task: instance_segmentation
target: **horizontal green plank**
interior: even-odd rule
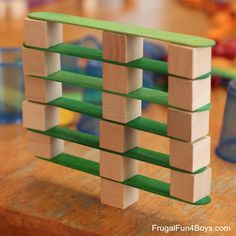
[[[102,107],[100,106],[89,103],[84,102],[69,98],[64,97],[60,97],[48,103],[50,105],[51,105],[62,108],[72,111],[87,115],[92,116],[96,118],[102,118]]]
[[[199,201],[195,203],[187,202],[180,199],[174,197],[170,195],[170,185],[167,183],[144,176],[140,175],[137,175],[124,181],[123,184],[130,186],[166,197],[169,198],[187,203],[195,205],[202,205],[206,204],[210,202],[210,198],[206,197]],[[51,159],[38,158],[67,167],[97,176],[101,176],[99,175],[100,169],[100,164],[96,162],[78,157],[68,154],[64,153],[62,153]]]
[[[30,131],[42,134],[53,137],[57,138],[71,142],[83,145],[94,148],[99,149],[99,137],[89,134],[77,131],[78,130],[72,130],[65,127],[56,126],[46,131],[42,131],[31,129],[29,129]]]
[[[119,65],[135,68],[137,68],[150,71],[163,75],[168,75],[168,66],[167,62],[157,60],[149,58],[143,57],[133,61],[126,63],[124,63],[103,59],[102,54],[102,50],[93,48],[89,48],[78,45],[69,44],[63,43],[56,45],[49,48],[44,48],[34,47],[27,45],[24,44],[25,47],[37,50],[52,52],[78,57],[96,60]],[[204,79],[209,77],[210,76],[210,72],[208,73],[194,79]],[[174,75],[175,77],[179,77],[179,76]],[[180,77],[181,78],[185,79],[184,77]]]
[[[101,78],[89,76],[71,72],[63,71],[59,71],[46,77],[44,77],[31,75],[34,77],[48,80],[53,81],[62,82],[63,84],[79,86],[81,87],[94,89],[102,91],[102,80]],[[103,91],[106,92],[116,94],[121,95],[119,96],[124,96],[150,102],[153,103],[165,106],[168,106],[168,93],[159,90],[148,88],[143,87],[138,89],[127,94],[124,94],[116,93],[109,91]],[[209,110],[211,108],[211,104],[208,104],[196,110],[196,112]]]
[[[204,205],[210,203],[211,199],[209,196],[206,197],[194,203],[191,203],[177,198],[170,195],[170,184],[169,184],[165,182],[148,177],[141,175],[137,175],[135,176],[130,178],[124,181],[123,183],[126,185],[140,189],[156,194],[169,198],[187,203],[195,205]]]
[[[140,117],[133,120],[124,125],[127,126],[132,127],[132,128],[156,134],[166,137],[168,136],[167,133],[167,124],[155,121],[147,118]]]
[[[91,174],[97,176],[99,176],[99,163],[84,159],[85,158],[80,158],[66,153],[62,153],[51,159],[38,158],[42,159],[64,166],[77,170],[83,171],[83,172]]]
[[[134,148],[126,152],[122,153],[120,153],[109,150],[102,148],[100,148],[99,141],[99,137],[98,137],[94,135],[84,133],[76,130],[72,130],[65,127],[64,127],[57,126],[52,128],[47,131],[41,131],[37,130],[29,129],[30,131],[38,133],[57,138],[65,140],[71,142],[102,150],[113,153],[117,154],[137,160],[156,165],[175,170],[177,170],[182,172],[191,173],[171,166],[169,163],[169,155],[154,151],[153,151],[139,147]],[[205,167],[193,173],[195,174],[203,172],[205,169]]]
[[[75,16],[55,13],[49,12],[33,12],[28,15],[29,18],[46,21],[50,21],[80,26],[114,32],[124,34],[136,36],[153,39],[166,42],[194,47],[208,47],[216,45],[214,41],[206,38],[187,35],[177,33],[161,31],[156,29],[151,29],[137,26],[133,26],[126,24],[117,23],[106,21],[92,19]]]
[[[113,61],[103,59],[102,52],[102,50],[98,49],[85,47],[77,45],[62,43],[57,45],[56,45],[49,48],[43,48],[33,47],[28,45],[24,45],[25,47],[43,51],[53,52],[62,54],[72,56],[90,59],[99,61],[103,61],[109,63],[126,66],[134,68],[138,68],[158,73],[164,75],[168,75],[168,65],[166,62],[143,57],[133,61],[132,62],[124,63]]]
[[[53,100],[47,104],[66,109],[86,115],[92,116],[97,118],[102,119],[102,107],[100,106],[89,103],[84,102],[75,100],[70,98],[60,97],[60,98]],[[126,124],[121,124],[138,130],[144,131],[163,136],[167,136],[167,125],[163,123],[141,117],[139,117],[134,120],[129,122]],[[108,121],[111,122],[113,121]],[[113,122],[116,123],[118,122]]]

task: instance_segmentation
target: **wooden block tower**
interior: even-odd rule
[[[208,135],[209,127],[210,91],[211,49],[215,42],[208,39],[113,23],[54,13],[43,12],[31,13],[25,21],[26,34],[23,52],[26,100],[23,104],[23,124],[29,131],[29,145],[34,155],[43,159],[97,176],[101,176],[101,203],[123,209],[138,201],[139,189],[147,191],[173,199],[196,205],[202,205],[210,202],[210,192],[211,170],[208,166],[210,162],[210,139]],[[76,45],[67,44],[63,42],[62,23],[98,29],[103,30],[103,50],[87,48]],[[91,135],[59,126],[58,107],[95,117],[100,119],[100,136]],[[97,60],[103,62],[103,79],[60,70],[60,54]],[[102,106],[92,104],[63,97],[62,88],[63,83],[102,91]],[[170,154],[162,153],[138,147],[138,130],[144,131],[170,138]],[[149,38],[166,42],[168,46],[168,63],[143,57],[143,38]],[[100,163],[64,153],[64,140],[100,149]],[[138,160],[171,169],[170,184],[138,174]],[[142,87],[142,70],[148,70],[168,76],[169,93]],[[142,100],[162,105],[168,108],[168,120],[167,124],[142,117],[141,102]]]

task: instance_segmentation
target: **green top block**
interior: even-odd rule
[[[108,31],[129,35],[136,36],[153,39],[170,43],[178,44],[193,47],[210,47],[215,45],[215,41],[205,38],[201,37],[197,37],[183,34],[162,31],[154,29],[128,25],[124,24],[92,19],[75,16],[55,13],[49,12],[35,12],[29,14],[28,17],[33,19],[47,21],[51,21],[68,24],[98,29]]]

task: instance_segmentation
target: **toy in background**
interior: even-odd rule
[[[234,80],[229,83],[228,88],[228,95],[226,104],[225,109],[224,117],[221,134],[220,141],[218,146],[216,149],[216,154],[223,159],[231,162],[236,163],[236,124],[235,126],[236,120],[236,80]]]
[[[227,39],[221,42],[218,42],[216,46],[214,47],[213,48],[214,66],[213,71],[217,72],[218,76],[220,77],[219,84],[220,84],[227,87],[230,80],[235,79],[236,79],[236,39],[234,36],[233,38]]]
[[[23,78],[22,67],[21,54],[21,50],[17,48],[2,48],[0,51],[0,123],[20,123],[21,119],[21,104],[24,98],[24,89]]]
[[[217,41],[221,41],[227,37],[231,36],[235,31],[236,23],[236,4],[234,1],[218,0],[179,0],[181,3],[185,5],[202,11],[206,13],[211,23],[211,28],[208,33],[207,36]]]

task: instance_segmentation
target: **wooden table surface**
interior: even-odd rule
[[[229,233],[215,232],[207,235],[236,235],[236,166],[217,158],[214,153],[219,138],[226,95],[226,90],[221,87],[213,88],[212,95],[213,110],[211,110],[210,133],[212,140],[212,147],[211,165],[213,170],[212,189],[212,203],[204,206],[193,206],[165,198],[148,192],[140,191],[140,201],[125,210],[121,210],[100,204],[99,196],[100,190],[100,178],[34,158],[27,148],[27,138],[26,131],[19,125],[0,125],[0,235],[15,235],[19,236],[36,235],[55,235],[59,236],[70,235],[112,235],[119,236],[138,235],[154,235],[158,233],[151,233],[151,224],[164,225],[188,225],[197,224],[204,226],[230,225],[233,230]],[[161,1],[150,0],[150,6],[144,9],[139,7],[115,14],[107,14],[106,18],[115,20],[135,23],[135,19],[139,19],[138,15],[148,15],[140,24],[160,27],[174,30],[170,20],[164,20],[163,9],[180,9],[173,13],[177,29],[180,29],[183,20],[178,21],[177,14],[190,14],[187,10],[165,0]],[[1,21],[0,28],[0,45],[9,46],[21,45],[23,38],[22,22],[18,25],[15,31],[11,28],[14,24],[10,21],[8,23]],[[168,152],[168,139],[144,132],[140,132],[139,146],[163,152]],[[169,170],[140,162],[140,173],[165,181],[169,181]],[[66,143],[66,151],[93,160],[98,160],[99,151],[93,149],[89,149],[78,145]],[[162,121],[166,121],[166,109],[156,105],[151,105],[144,112],[143,116]],[[73,12],[74,1],[60,1],[56,4],[50,5],[41,10],[57,10],[61,12]],[[67,27],[65,36],[68,41],[88,32],[83,30],[74,34],[72,28]],[[200,22],[205,22],[204,17],[200,13],[192,12]],[[162,11],[162,24],[152,15]],[[194,33],[192,27],[183,25],[185,33]],[[4,29],[9,23],[9,35],[4,34]],[[182,231],[173,235],[183,235]],[[203,233],[196,233],[193,235],[203,235]],[[104,18],[100,14],[97,18]]]

